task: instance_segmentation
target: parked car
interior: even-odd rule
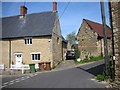
[[[66,60],[73,59],[75,59],[75,51],[73,50],[68,50],[66,54]]]

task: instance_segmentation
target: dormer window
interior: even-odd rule
[[[26,45],[31,45],[32,43],[32,38],[25,38],[24,40]]]

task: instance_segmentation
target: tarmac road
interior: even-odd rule
[[[102,83],[98,82],[95,80],[94,79],[95,77],[99,72],[100,74],[102,70],[103,72],[103,62],[101,61],[97,61],[99,62],[95,62],[90,64],[84,65],[77,67],[67,69],[63,70],[54,71],[48,72],[38,73],[31,75],[33,74],[26,76],[22,81],[22,77],[19,78],[19,80],[17,80],[17,82],[14,80],[11,85],[10,82],[11,84],[10,80],[8,84],[4,84],[5,82],[2,84],[6,86],[3,86],[3,88],[104,88],[109,84],[105,83]],[[5,78],[4,79],[5,81]]]

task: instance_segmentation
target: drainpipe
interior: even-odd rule
[[[11,66],[11,40],[9,40],[9,69]]]
[[[61,49],[62,53],[62,62],[64,60],[63,55],[63,40],[62,42],[62,49],[61,47],[62,51]]]

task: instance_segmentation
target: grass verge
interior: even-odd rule
[[[100,83],[100,81],[104,81],[105,79],[105,75],[103,74],[98,74],[96,77],[96,81],[97,79]]]
[[[105,58],[101,56],[96,56],[98,57],[93,57],[87,58],[83,60],[82,59],[79,63],[76,59],[75,61],[75,64],[82,64],[95,61],[103,60]]]

